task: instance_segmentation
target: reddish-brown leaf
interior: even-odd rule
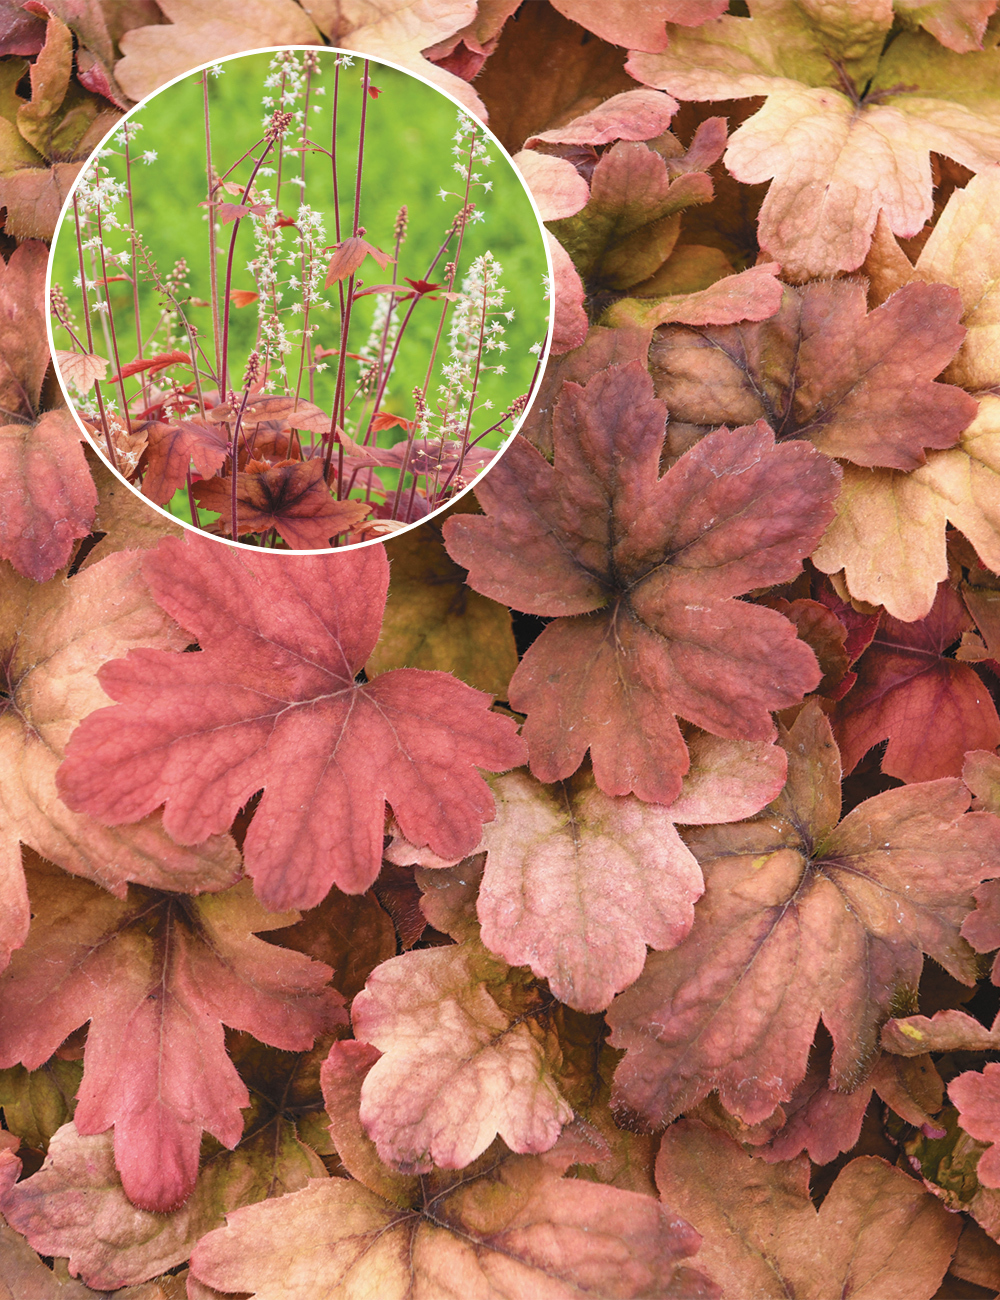
[[[48,1058],[69,1033],[90,1020],[75,1123],[79,1132],[94,1135],[114,1125],[116,1161],[127,1196],[143,1209],[166,1211],[186,1200],[196,1180],[202,1129],[232,1149],[244,1127],[240,1110],[250,1098],[225,1050],[222,1023],[248,1031],[264,1042],[293,1051],[310,1047],[317,1035],[346,1020],[341,995],[326,987],[330,969],[299,954],[264,944],[253,933],[287,924],[297,917],[265,913],[244,882],[220,894],[174,895],[134,887],[126,899],[118,899],[86,881],[40,865],[29,878],[34,918],[28,940],[0,979],[0,1067],[20,1062],[32,1070]]]
[[[766,425],[708,435],[659,478],[665,409],[652,398],[650,377],[639,362],[609,369],[583,386],[565,383],[554,417],[555,464],[551,465],[524,439],[516,440],[476,490],[488,516],[456,516],[443,526],[450,554],[470,570],[469,582],[477,591],[527,612],[556,618],[532,645],[511,681],[509,703],[529,716],[524,730],[534,775],[548,784],[571,775],[590,748],[597,784],[607,793],[666,803],[676,798],[689,758],[673,713],[714,734],[749,740],[769,740],[774,732],[769,710],[796,702],[821,679],[814,655],[780,614],[733,599],[754,588],[792,578],[829,519],[838,481],[834,465],[803,442],[776,447]]]
[[[53,238],[59,213],[72,185],[83,167],[83,163],[56,162],[52,167],[25,167],[0,177],[0,205],[7,209],[4,231],[20,240],[49,240]]]
[[[40,1254],[68,1258],[68,1268],[104,1293],[141,1283],[185,1262],[200,1237],[223,1224],[227,1210],[299,1189],[327,1173],[319,1157],[295,1132],[307,1127],[302,1105],[303,1056],[283,1052],[277,1069],[272,1059],[280,1054],[257,1045],[258,1053],[272,1057],[270,1078],[247,1068],[246,1053],[240,1062],[251,1090],[251,1103],[241,1141],[232,1152],[216,1149],[203,1163],[193,1192],[185,1203],[168,1214],[140,1209],[127,1200],[114,1159],[114,1132],[82,1136],[71,1122],[54,1134],[44,1166],[30,1178],[21,1181],[3,1204],[5,1212]],[[151,1282],[152,1295],[145,1289],[126,1291],[120,1300],[182,1300],[184,1292],[164,1294]]]
[[[883,1053],[866,1081],[851,1092],[835,1091],[829,1083],[829,1054],[827,1050],[810,1069],[789,1100],[774,1112],[783,1122],[755,1149],[769,1163],[793,1159],[805,1150],[816,1164],[828,1163],[855,1146],[859,1139],[866,1112],[874,1092],[910,1125],[934,1127],[933,1114],[940,1110],[944,1095],[944,1085],[928,1055],[922,1052],[907,1060]]]
[[[215,211],[222,224],[232,222],[250,213],[251,209],[249,205],[234,203],[222,202],[217,204]]]
[[[816,689],[816,693],[832,699],[839,699],[849,690],[857,675],[848,671],[850,661],[846,647],[847,629],[834,612],[823,603],[805,598],[789,601],[782,598],[764,598],[764,603],[780,612],[792,622],[800,639],[806,642],[813,649],[824,675],[822,680]]]
[[[504,26],[497,46],[477,79],[476,88],[487,104],[491,129],[512,156],[523,147],[525,139],[552,127],[570,122],[617,93],[637,89],[634,81],[624,72],[625,50],[584,33],[583,29],[549,5],[530,5]],[[547,75],[537,76],[538,67],[545,67]]]
[[[769,1165],[745,1153],[734,1140],[695,1121],[683,1120],[667,1129],[657,1161],[656,1175],[661,1194],[694,1224],[705,1240],[699,1260],[730,1296],[758,1300],[823,1300],[835,1296],[867,1300],[932,1300],[950,1262],[962,1223],[917,1181],[880,1158],[862,1157],[851,1161],[841,1172],[818,1212],[810,1199],[808,1159]]]
[[[551,354],[557,356],[580,346],[586,338],[588,326],[588,317],[585,308],[586,293],[580,277],[568,253],[554,236],[547,233],[546,237],[553,263],[553,291],[555,299],[555,307]]]
[[[614,799],[599,790],[587,768],[557,785],[544,786],[523,770],[493,779],[498,816],[485,830],[486,869],[477,906],[485,945],[515,965],[528,964],[536,975],[547,979],[556,998],[581,1011],[594,1012],[604,1008],[641,974],[647,948],[670,949],[686,935],[693,921],[693,904],[704,889],[700,869],[674,826],[736,820],[760,810],[781,791],[785,776],[785,757],[780,748],[698,734],[688,738],[692,766],[678,800],[668,808],[644,803],[632,796]]]
[[[16,248],[4,265],[0,265],[0,403],[0,422],[6,424],[11,416],[32,419],[37,415],[40,392],[49,360],[44,303],[44,291],[48,252],[41,240],[29,239]]]
[[[9,560],[18,571],[41,582],[49,579],[68,562],[76,541],[91,532],[98,498],[81,445],[81,433],[69,411],[63,409],[48,412],[35,424],[7,424],[0,428],[0,555]]]
[[[155,597],[201,644],[202,654],[137,653],[102,670],[101,685],[122,704],[94,715],[76,736],[60,781],[63,796],[74,808],[88,808],[113,824],[134,821],[165,801],[165,824],[181,843],[196,843],[225,826],[256,790],[265,790],[244,844],[247,870],[256,877],[257,894],[270,906],[314,906],[335,882],[346,892],[364,892],[379,872],[385,802],[389,801],[407,838],[453,858],[473,850],[494,807],[488,788],[473,765],[496,771],[524,762],[524,749],[511,720],[489,713],[489,698],[444,674],[407,668],[382,674],[369,684],[354,681],[377,638],[389,578],[383,547],[336,555],[296,557],[238,551],[189,535],[182,542],[170,538],[144,557],[143,569]]]
[[[625,290],[649,278],[669,257],[680,235],[680,212],[690,205],[707,202],[712,196],[712,182],[706,173],[688,173],[671,179],[666,161],[655,150],[638,141],[620,141],[601,156],[592,176],[589,199],[580,212],[553,223],[553,232],[567,251],[588,289]]]
[[[371,891],[364,894],[346,895],[334,888],[317,907],[309,910],[297,923],[273,932],[266,941],[304,953],[331,967],[335,987],[350,1001],[363,987],[372,970],[396,955],[396,933],[392,919]]]
[[[971,665],[947,656],[946,651],[973,625],[959,597],[947,583],[941,583],[931,614],[915,623],[904,623],[884,613],[877,635],[856,664],[857,682],[837,706],[833,721],[846,772],[852,770],[871,747],[888,738],[881,770],[906,781],[924,781],[961,774],[966,750],[994,749],[1000,741],[1000,720],[986,684]]]
[[[828,723],[817,704],[808,704],[782,740],[789,752],[789,783],[767,813],[738,825],[698,829],[686,837],[705,874],[706,888],[688,938],[671,952],[650,954],[641,980],[617,999],[608,1014],[614,1045],[627,1051],[616,1077],[617,1104],[657,1124],[668,1121],[716,1088],[726,1109],[752,1124],[789,1099],[804,1076],[817,1023],[821,1016],[834,1041],[830,1083],[838,1090],[861,1084],[877,1059],[879,1030],[900,990],[917,988],[925,951],[965,984],[975,981],[975,955],[959,934],[976,883],[996,873],[1000,862],[1000,820],[987,812],[966,813],[971,798],[960,780],[946,779],[886,791],[856,806],[839,825],[840,764]]]
[[[337,534],[354,529],[370,512],[369,503],[347,499],[339,501],[331,495],[324,478],[322,459],[290,461],[252,473],[238,473],[236,486],[238,531],[241,535],[276,528],[289,547],[296,550],[326,549]],[[195,485],[194,494],[200,508],[221,514],[220,526],[225,535],[231,535],[232,480],[215,478]]]
[[[866,316],[865,288],[860,282],[838,280],[785,289],[780,311],[766,321],[719,327],[668,327],[656,337],[650,359],[658,395],[667,403],[672,419],[711,430],[722,423],[741,425],[765,418],[780,438],[810,438],[819,449],[862,465],[914,469],[925,461],[925,448],[950,448],[977,413],[976,400],[951,385],[932,382],[951,359],[965,336],[958,290],[942,285],[911,284]]]
[[[228,440],[222,430],[194,421],[181,421],[177,423],[154,422],[146,428],[148,466],[142,485],[143,494],[158,504],[166,504],[178,489],[184,486],[192,462],[197,473],[205,479],[216,474],[225,461],[229,450]]]

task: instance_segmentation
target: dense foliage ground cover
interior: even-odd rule
[[[1000,1286],[1000,740],[1000,24],[992,0],[716,3],[420,3],[381,11],[294,0],[89,4],[52,0],[6,16],[5,203],[0,444],[4,764],[0,1006],[0,1277],[15,1297],[443,1297],[980,1297]],[[521,438],[449,517],[363,552],[300,557],[236,549],[165,523],[84,453],[48,375],[41,293],[51,216],[97,117],[198,61],[244,47],[325,39],[420,68],[488,118],[531,184],[551,230],[557,301],[557,348]],[[54,94],[43,54],[67,23],[75,77]]]

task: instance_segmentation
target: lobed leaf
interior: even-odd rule
[[[0,555],[26,576],[41,582],[49,579],[68,562],[77,540],[88,535],[93,525],[97,495],[82,448],[80,430],[68,410],[46,412],[36,424],[22,423],[0,426]]]
[[[166,0],[159,7],[168,21],[166,25],[140,26],[125,32],[119,42],[123,57],[114,67],[115,77],[125,93],[133,100],[140,100],[167,82],[212,59],[274,44],[315,44],[318,32],[314,24],[294,0],[219,0],[208,13],[198,0]]]
[[[951,447],[979,409],[972,397],[949,385],[931,382],[952,358],[964,338],[957,292],[943,285],[908,285],[866,316],[864,285],[843,279],[785,290],[779,312],[764,322],[701,329],[670,327],[657,334],[649,358],[658,396],[666,402],[672,419],[708,429],[766,419],[779,439],[807,437],[821,450],[860,465],[913,469],[925,462],[927,448]]]
[[[546,978],[557,999],[579,1010],[594,1013],[640,976],[648,948],[669,949],[688,933],[703,885],[700,869],[675,829],[675,823],[729,821],[758,811],[780,791],[785,775],[784,752],[772,746],[700,735],[689,740],[692,766],[678,799],[669,809],[630,797],[612,798],[600,791],[587,768],[555,785],[543,785],[523,770],[493,780],[498,816],[485,830],[486,867],[477,905],[484,944],[514,965],[529,965],[537,976]]]
[[[81,1135],[72,1124],[64,1125],[53,1138],[46,1161],[37,1173],[17,1184],[3,1204],[5,1215],[39,1253],[68,1258],[70,1270],[101,1291],[136,1285],[185,1261],[200,1238],[224,1222],[225,1214],[236,1207],[300,1189],[326,1172],[317,1155],[296,1138],[294,1124],[278,1118],[260,1123],[257,1133],[248,1134],[233,1151],[215,1151],[205,1160],[193,1192],[183,1206],[166,1213],[139,1208],[127,1199],[115,1162],[112,1134]]]
[[[510,970],[472,938],[463,944],[408,952],[378,967],[354,1001],[351,1012],[355,1036],[383,1053],[367,1075],[361,1094],[361,1120],[381,1159],[404,1173],[426,1173],[433,1168],[462,1169],[480,1156],[499,1134],[516,1153],[536,1153],[550,1149],[573,1114],[553,1079],[553,1063],[559,1053],[552,1034],[528,1018],[532,999],[524,1006],[504,1004],[518,988],[504,989]]]
[[[228,441],[223,431],[196,421],[180,421],[173,423],[157,421],[147,427],[147,470],[142,483],[142,493],[157,504],[166,505],[177,490],[185,485],[191,464],[202,478],[211,478],[224,465],[228,452]]]
[[[877,635],[857,662],[857,681],[834,711],[834,726],[846,773],[852,771],[870,748],[884,740],[889,742],[882,760],[882,770],[905,781],[925,781],[962,774],[967,750],[995,748],[1000,742],[1000,720],[985,683],[970,664],[948,657],[947,652],[973,624],[958,596],[948,584],[942,582],[930,613],[922,620],[905,624],[884,613]]]
[[[996,31],[985,37],[983,50],[958,56],[923,32],[904,32],[885,44],[893,14],[885,0],[850,6],[803,6],[788,0],[751,0],[748,17],[729,15],[694,30],[672,28],[670,47],[663,53],[631,55],[628,68],[637,79],[688,100],[766,95],[766,103],[731,136],[725,163],[736,179],[749,184],[771,181],[759,218],[759,243],[795,282],[858,268],[866,257],[880,209],[894,234],[914,236],[932,213],[929,153],[933,149],[978,172],[1000,161],[1000,115],[992,91],[1000,65]]]
[[[470,1300],[531,1300],[540,1295],[556,1300],[612,1293],[622,1300],[651,1296],[717,1300],[720,1290],[701,1273],[684,1265],[701,1243],[689,1226],[651,1197],[561,1176],[571,1164],[592,1155],[592,1147],[569,1134],[545,1156],[511,1155],[498,1142],[464,1173],[431,1172],[418,1180],[393,1177],[377,1165],[358,1128],[357,1092],[374,1055],[359,1044],[337,1046],[324,1076],[334,1134],[353,1173],[365,1181],[330,1179],[281,1199],[231,1215],[227,1226],[201,1239],[192,1256],[192,1276],[217,1290],[249,1292],[261,1300],[311,1300],[320,1285],[330,1297],[347,1298],[375,1286],[385,1300],[460,1294]]]
[[[762,815],[739,824],[691,831],[686,838],[705,875],[706,889],[689,936],[671,952],[650,954],[641,980],[617,998],[608,1015],[612,1044],[627,1051],[616,1075],[616,1105],[655,1124],[667,1122],[716,1088],[724,1107],[747,1123],[758,1123],[789,1098],[806,1073],[808,1052],[821,1017],[834,1041],[830,1084],[840,1091],[862,1083],[878,1059],[878,1033],[903,991],[917,987],[925,952],[963,983],[975,981],[975,955],[960,934],[977,883],[997,873],[1000,823],[991,813],[966,813],[971,798],[960,780],[948,778],[886,791],[857,805],[839,825],[840,764],[828,722],[817,704],[810,703],[782,739],[790,755],[787,787]]]
[[[817,1212],[809,1196],[809,1162],[804,1158],[772,1166],[744,1153],[732,1139],[695,1121],[682,1120],[666,1131],[657,1162],[657,1182],[663,1196],[688,1216],[705,1238],[701,1257],[728,1294],[780,1299],[791,1294],[802,1300],[823,1300],[834,1293],[869,1300],[932,1300],[954,1252],[961,1225],[918,1181],[876,1157],[858,1157],[844,1167]]]
[[[908,475],[886,470],[864,471],[847,466],[834,520],[811,558],[819,569],[832,574],[843,568],[850,593],[859,600],[884,605],[890,616],[907,622],[925,617],[931,609],[940,583],[948,577],[945,531],[949,519],[969,539],[987,568],[1000,568],[1000,397],[987,392],[980,396],[978,415],[962,434],[957,447],[929,454],[926,463]]]
[[[217,894],[195,896],[155,893],[137,886],[120,900],[93,885],[40,864],[30,873],[33,922],[27,940],[0,980],[0,1068],[20,1062],[32,1070],[48,1058],[68,1034],[90,1020],[75,1122],[80,1134],[97,1134],[115,1125],[115,1160],[126,1196],[143,1210],[168,1211],[186,1200],[196,1185],[202,1130],[210,1131],[225,1147],[235,1147],[243,1130],[241,1111],[250,1097],[226,1052],[222,1024],[252,1032],[258,1039],[293,1051],[310,1047],[316,1036],[347,1020],[340,994],[326,986],[330,969],[300,954],[266,945],[253,932],[285,926],[296,916],[267,914],[253,898],[248,881]]]
[[[377,639],[389,577],[383,548],[300,558],[292,565],[279,555],[238,552],[190,535],[183,542],[170,538],[144,557],[143,568],[155,598],[201,643],[201,654],[179,656],[149,649],[103,669],[102,685],[121,704],[94,715],[76,735],[59,781],[64,800],[115,825],[136,821],[164,802],[164,824],[181,843],[197,844],[224,826],[258,789],[265,789],[245,842],[246,869],[255,879],[258,896],[272,907],[315,906],[335,883],[346,892],[363,893],[379,873],[386,800],[408,838],[452,858],[473,849],[493,808],[489,791],[473,764],[496,771],[524,760],[512,720],[488,713],[489,698],[444,674],[402,668],[367,683],[354,681]]]
[[[837,483],[835,467],[802,442],[777,447],[767,426],[710,434],[659,477],[665,412],[641,363],[612,367],[583,386],[565,383],[553,420],[554,466],[519,438],[476,491],[487,517],[452,518],[443,529],[450,555],[468,568],[473,589],[531,613],[557,618],[529,648],[511,682],[509,703],[529,715],[524,730],[534,776],[548,784],[573,774],[589,746],[597,785],[608,795],[634,794],[647,801],[669,803],[677,796],[689,759],[673,713],[718,736],[767,741],[773,734],[769,710],[795,702],[820,681],[814,655],[779,614],[732,599],[754,588],[793,577],[826,522]]]
[[[290,461],[244,473],[236,473],[237,528],[240,535],[276,529],[292,550],[329,549],[332,539],[339,534],[356,528],[371,510],[369,503],[350,499],[338,500],[331,495],[324,478],[323,460]],[[200,508],[220,513],[219,529],[230,535],[232,508],[232,479],[213,478],[196,484],[192,490]]]

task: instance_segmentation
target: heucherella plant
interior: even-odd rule
[[[482,126],[460,110],[452,139],[427,144],[454,179],[436,192],[445,212],[424,194],[398,208],[384,248],[364,222],[385,222],[384,199],[372,195],[371,164],[406,105],[406,82],[397,73],[347,56],[286,49],[267,61],[257,136],[225,155],[220,141],[239,135],[211,109],[219,75],[248,77],[238,63],[200,73],[205,192],[197,208],[184,214],[191,251],[162,268],[158,224],[149,214],[152,187],[143,169],[157,164],[157,150],[138,150],[139,121],[126,120],[96,154],[78,184],[62,236],[78,267],[52,303],[61,370],[83,424],[113,467],[150,500],[207,532],[271,549],[319,549],[370,540],[420,519],[447,503],[482,471],[511,433],[535,381],[537,336],[519,341],[514,365],[500,363],[513,308],[501,309],[506,294],[500,262],[486,243],[493,181],[483,178],[494,157]],[[542,326],[545,305],[533,294],[528,327]],[[528,212],[528,200],[507,174],[507,196]],[[78,331],[65,311],[70,299],[84,324]],[[208,220],[207,269],[199,217]],[[527,260],[543,254],[537,229]],[[420,382],[394,388],[403,375]],[[163,107],[144,110],[149,123]]]
[[[996,0],[631,0],[334,5],[315,0],[123,0],[114,6],[46,0],[0,24],[0,609],[0,1293],[35,1300],[317,1300],[942,1300],[1000,1293],[1000,8]],[[121,133],[88,176],[58,253],[51,307],[91,433],[144,493],[131,492],[85,445],[48,369],[45,243],[100,96],[124,106],[201,59],[289,42],[257,61],[244,138],[223,130],[238,106],[236,61],[193,83],[178,119]],[[357,548],[291,555],[262,528],[235,546],[247,480],[302,467],[372,512],[341,541],[448,499],[442,514]],[[392,76],[321,41],[384,51],[453,90],[429,154],[404,113],[386,142],[376,134],[402,101]],[[483,116],[530,186],[546,229],[550,265],[527,261]],[[517,435],[464,498],[450,500],[520,412],[542,336],[533,323],[542,288],[556,307],[551,355]],[[168,477],[226,544],[148,506]]]

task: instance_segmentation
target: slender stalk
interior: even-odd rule
[[[241,403],[234,425],[231,453],[232,470],[231,509],[231,520],[232,538],[234,542],[238,542],[237,503],[238,463],[238,441],[243,417],[247,404],[250,390],[248,385],[244,391]]]
[[[88,349],[68,322],[57,309],[53,307],[53,312],[60,324],[66,331],[73,341],[83,352],[87,352]]]
[[[227,258],[225,288],[225,311],[223,319],[221,356],[219,369],[220,385],[220,399],[225,401],[228,390],[228,345],[230,312],[231,310],[232,274],[236,240],[242,218],[238,217],[234,221]],[[272,146],[273,141],[267,141],[260,157],[256,162],[242,195],[241,203],[245,203],[258,172]]]
[[[202,74],[203,89],[206,155],[207,194],[208,204],[210,293],[213,327],[213,337],[217,374],[221,350],[221,335],[218,292],[217,240],[215,215],[216,211],[215,191],[217,187],[213,179],[209,100],[208,89],[208,75],[207,70]]]
[[[132,436],[132,429],[127,396],[125,390],[125,383],[120,362],[116,331],[107,282],[107,268],[103,238],[103,230],[99,205],[95,208],[100,251],[100,257],[105,298],[107,306],[106,315],[108,319],[112,349],[122,404],[122,408],[128,434]]]
[[[129,211],[129,233],[131,248],[133,307],[137,350],[136,359],[141,360],[143,355],[138,285],[138,278],[136,270],[136,240],[129,143],[129,133],[127,125],[124,129],[124,154],[126,173],[126,183]],[[143,408],[148,404],[147,394],[147,384],[145,373],[141,371],[140,380]]]
[[[303,297],[303,320],[298,375],[295,391],[295,407],[298,408],[304,374],[307,368],[309,372],[309,400],[314,401],[314,376],[312,364],[307,363],[309,336],[309,322],[314,255],[311,248],[307,265],[306,242],[301,230],[299,230],[300,272]],[[305,62],[305,88],[303,118],[303,144],[308,120],[312,75],[314,68],[314,60],[307,58]],[[306,152],[303,147],[300,154],[300,175],[299,200],[300,212],[303,205],[305,190],[305,174]]]
[[[196,527],[201,528],[200,516],[194,495],[190,467],[189,465],[186,475],[186,481],[189,505],[193,522]]]
[[[325,479],[329,482],[333,446],[336,442],[338,450],[337,489],[338,500],[343,498],[343,445],[337,433],[338,426],[343,424],[345,416],[344,394],[346,385],[346,367],[351,309],[354,292],[355,276],[351,275],[349,279],[341,336],[339,363],[331,421],[331,425],[324,466]],[[362,100],[355,188],[352,236],[358,237],[360,225],[360,209],[367,109],[370,81],[370,61],[365,59],[362,86]]]
[[[475,130],[469,145],[469,160],[466,172],[466,180],[462,208],[456,220],[458,239],[452,271],[447,284],[447,292],[452,293],[460,262],[464,233],[470,212],[469,196],[471,187],[474,148],[476,137]],[[451,304],[449,300],[445,298],[422,390],[425,400],[427,394],[448,309]]]
[[[463,435],[462,448],[456,473],[461,474],[468,447],[471,428],[471,423],[481,370],[485,331],[489,284],[485,261],[483,267],[483,302],[479,332],[475,367]]]
[[[86,273],[83,254],[82,236],[77,196],[74,194],[73,203],[83,305],[83,311],[87,336],[87,349],[89,354],[94,355],[93,334],[90,313],[90,307],[86,284]],[[114,468],[118,469],[116,450],[112,441],[99,380],[95,379],[94,386],[101,422],[105,437],[109,457]]]

